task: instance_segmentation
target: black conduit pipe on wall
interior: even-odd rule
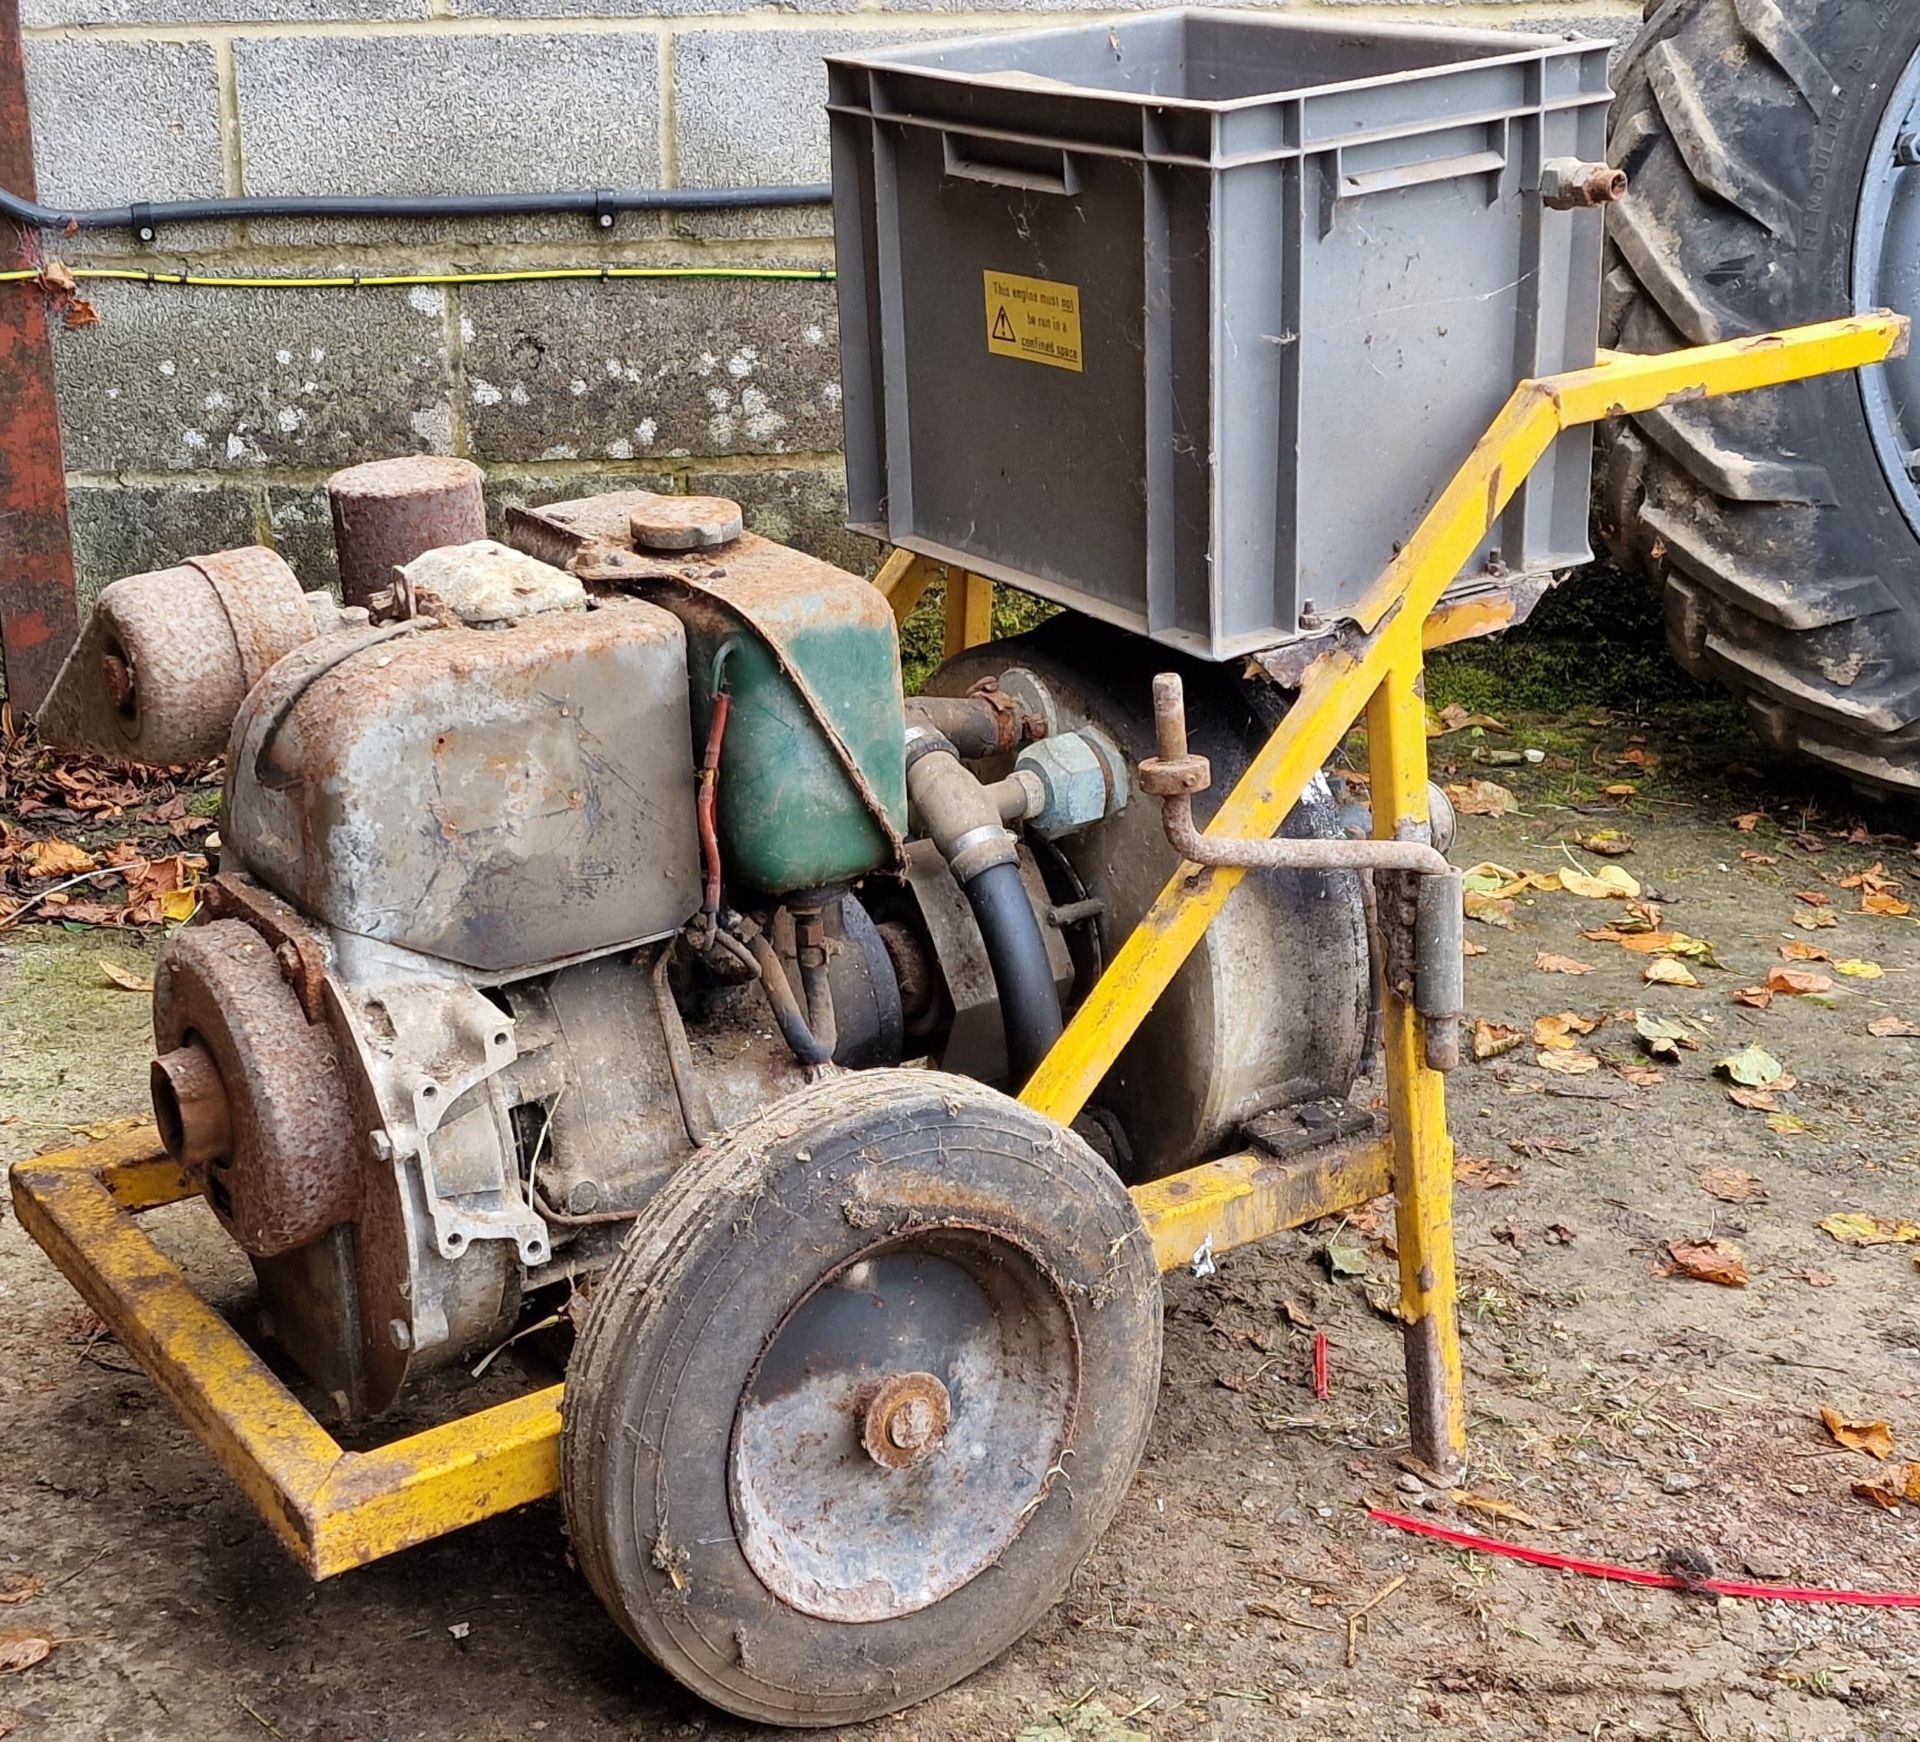
[[[560,214],[590,215],[601,229],[610,228],[621,213],[770,209],[825,205],[832,201],[829,184],[791,185],[708,188],[616,189],[470,195],[335,196],[244,196],[167,201],[65,211],[0,190],[0,216],[26,227],[50,231],[131,230],[142,240],[153,241],[158,225],[280,218],[342,218],[413,221]]]

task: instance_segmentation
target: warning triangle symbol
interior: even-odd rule
[[[1012,343],[1017,339],[1004,303],[997,308],[992,327],[992,336],[995,341]]]

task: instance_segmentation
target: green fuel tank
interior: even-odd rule
[[[907,811],[902,700],[896,629],[889,604],[870,584],[833,566],[748,534],[727,548],[711,573],[651,596],[681,617],[687,635],[696,763],[704,750],[718,689],[732,697],[719,770],[717,826],[728,881],[772,896],[844,882],[874,870],[901,865]]]

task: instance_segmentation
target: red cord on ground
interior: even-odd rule
[[[1446,1542],[1454,1546],[1587,1576],[1650,1587],[1709,1592],[1722,1596],[1861,1606],[1920,1609],[1920,1593],[1861,1592],[1713,1579],[1687,1581],[1669,1574],[1651,1572],[1525,1547],[1381,1509],[1369,1507],[1368,1518],[1397,1529]]]
[[[1316,1398],[1323,1401],[1330,1397],[1329,1353],[1328,1340],[1324,1331],[1316,1330],[1313,1342],[1313,1385]]]
[[[715,819],[719,762],[730,710],[730,694],[723,690],[715,693],[708,737],[700,771],[696,809],[697,822],[705,869],[702,912],[711,918],[719,911],[722,880],[722,866]]]

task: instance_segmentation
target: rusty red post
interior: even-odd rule
[[[4,660],[7,696],[15,707],[31,711],[39,705],[78,629],[75,578],[52,352],[44,297],[32,283],[0,283],[0,655]],[[18,0],[0,0],[0,187],[30,199],[37,197]],[[0,218],[0,271],[41,266],[39,237],[33,230]]]

